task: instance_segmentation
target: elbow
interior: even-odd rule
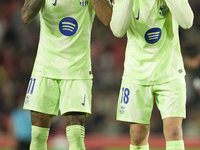
[[[117,28],[119,27],[113,24],[112,23],[111,21],[110,28],[112,32],[115,37],[121,38],[126,34],[122,31],[124,30],[122,30],[119,28]]]
[[[114,30],[111,28],[111,30],[114,36],[120,38],[122,38],[125,34],[124,33],[120,31]]]
[[[26,24],[29,24],[30,22],[28,18],[28,17],[21,16],[23,17],[21,17],[22,21]]]
[[[28,18],[28,16],[21,12],[21,19],[25,24],[29,24],[31,21],[29,16]]]
[[[191,21],[188,21],[181,25],[182,28],[186,30],[191,28],[193,24],[193,20],[189,20]]]
[[[114,36],[118,38],[122,38],[125,34],[123,34],[119,32],[115,32],[115,34],[113,31]]]
[[[112,23],[110,27],[112,32],[115,37],[121,38],[126,34],[121,30],[117,29],[116,26],[113,26]]]
[[[101,19],[101,22],[107,27],[109,27],[111,22],[111,15],[109,15]]]
[[[104,23],[105,26],[107,27],[111,26],[110,25],[109,21],[108,23]]]
[[[185,30],[186,28],[186,30],[191,28],[193,24],[193,22],[189,23],[184,27]]]
[[[107,27],[111,26],[110,25],[110,20],[106,21],[104,21],[103,24]]]
[[[183,29],[187,29],[186,30],[191,28],[193,24],[194,16],[192,14],[189,20],[188,18],[181,26]]]

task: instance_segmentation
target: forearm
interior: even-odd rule
[[[172,14],[172,15],[177,22],[182,28],[187,29],[191,27],[193,23],[194,15],[188,2],[188,0],[165,0]]]
[[[128,28],[130,23],[130,19],[132,15],[132,11],[133,3],[134,0],[123,0],[118,8],[116,8],[113,12],[113,13],[110,25],[111,29],[113,33],[116,37],[123,37],[127,31]]]
[[[110,24],[112,13],[112,7],[110,3],[106,0],[91,0],[91,2],[96,14],[99,19],[105,26],[109,26]]]
[[[42,5],[44,2],[44,0],[25,0],[24,6],[22,7],[21,12],[21,17],[23,22],[27,24],[29,24],[36,16],[40,10],[42,6]]]

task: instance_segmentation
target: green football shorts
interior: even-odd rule
[[[117,113],[117,120],[122,121],[130,122],[133,123],[150,124],[150,120],[153,107],[154,103],[154,98],[163,120],[163,118],[174,117],[181,117],[185,118],[186,116],[186,90],[185,77],[178,79],[163,84],[157,85],[138,85],[124,81],[124,79],[122,82],[119,96],[118,100]]]
[[[62,115],[68,112],[84,112],[88,115],[91,114],[91,97],[92,81],[91,79],[85,80],[69,80],[57,79],[53,79],[42,77],[38,77],[32,76],[30,80],[26,95],[24,104],[23,108],[26,109],[52,115],[58,115],[59,109],[61,114]]]

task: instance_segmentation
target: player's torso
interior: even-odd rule
[[[94,15],[94,11],[92,7],[91,2],[90,0],[46,0],[42,8],[40,13],[41,15],[41,19],[45,25],[46,26],[51,30],[49,32],[57,31],[55,30],[58,29],[60,30],[56,30],[61,33],[60,36],[62,35],[70,37],[71,36],[81,32],[80,29],[84,26],[90,25],[91,28],[91,22],[93,22]]]
[[[38,48],[38,52],[34,69],[33,74],[43,76],[55,78],[65,78],[69,79],[74,78],[88,78],[90,69],[90,43],[91,31],[95,13],[92,7],[90,0],[45,0],[44,4],[41,9],[40,14],[40,22],[41,26],[40,33],[40,39]],[[86,72],[81,74],[77,75],[77,70],[81,71],[80,67],[81,68],[86,70]]]
[[[182,60],[180,53],[179,41],[178,32],[178,25],[173,18],[171,13],[164,0],[135,0],[133,6],[133,14],[129,28],[127,32],[128,39],[126,51],[125,70],[124,76],[130,81],[141,84],[159,84],[173,79],[179,77],[179,70],[181,70],[184,75]]]
[[[43,34],[50,35],[50,37],[45,37],[43,38],[48,38],[48,40],[52,40],[60,42],[59,45],[61,45],[63,39],[68,40],[72,39],[81,40],[81,36],[89,37],[91,32],[92,25],[95,13],[92,7],[91,2],[90,0],[46,0],[40,12],[41,17],[40,18],[41,24],[41,28],[44,30],[41,30],[41,37]],[[62,45],[66,45],[66,43],[64,44]],[[69,44],[72,45],[72,43]]]
[[[133,6],[133,15],[131,19],[131,25],[128,33],[133,34],[134,34],[135,37],[144,42],[143,45],[146,44],[146,46],[152,46],[148,44],[158,44],[160,40],[162,33],[165,32],[172,34],[173,30],[173,29],[168,27],[171,26],[172,28],[172,17],[171,13],[164,0],[135,0]],[[138,38],[143,38],[141,39]]]

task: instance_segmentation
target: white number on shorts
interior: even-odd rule
[[[36,79],[37,78],[31,78],[30,81],[27,93],[29,94],[29,91],[31,95],[33,92],[34,87]]]
[[[124,88],[123,86],[122,91],[121,103],[125,102],[123,103],[127,104],[129,101],[130,90],[128,88]]]

